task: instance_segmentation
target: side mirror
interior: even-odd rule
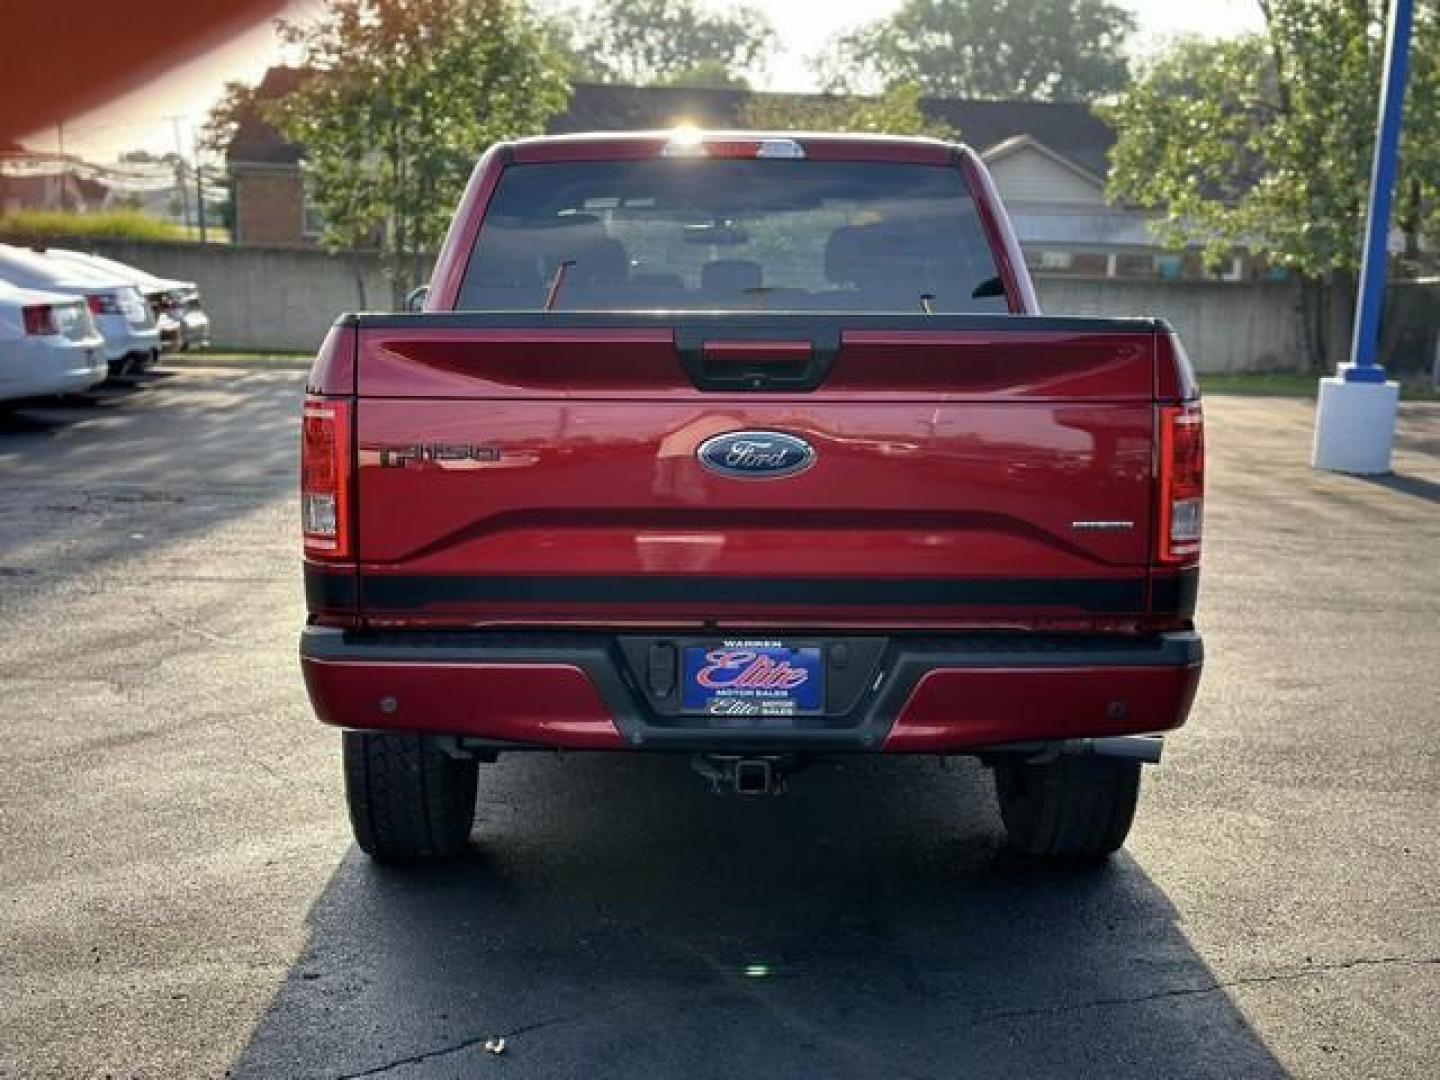
[[[1000,297],[1005,297],[1004,286],[1001,277],[995,276],[985,280],[975,287],[971,295],[973,299]]]
[[[406,296],[405,309],[411,312],[420,312],[424,310],[425,303],[429,290],[429,285],[425,284],[416,287]]]

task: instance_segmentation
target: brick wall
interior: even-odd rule
[[[309,241],[303,235],[303,190],[299,169],[292,166],[232,164],[235,195],[235,241],[241,244],[292,247],[309,246]]]

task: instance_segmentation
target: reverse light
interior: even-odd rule
[[[349,504],[350,480],[349,459],[351,420],[349,403],[309,396],[305,402],[302,421],[301,484],[302,527],[305,555],[331,559],[342,559],[350,556]]]
[[[61,333],[52,305],[33,305],[22,308],[25,333],[30,336],[51,336]]]
[[[1160,497],[1157,559],[1164,563],[1193,563],[1198,561],[1202,539],[1204,480],[1204,455],[1203,414],[1198,401],[1179,405],[1161,406],[1159,420],[1159,483]]]

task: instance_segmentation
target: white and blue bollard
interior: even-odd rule
[[[1358,304],[1350,364],[1342,365],[1337,376],[1320,379],[1312,467],[1340,472],[1368,475],[1390,473],[1398,400],[1398,383],[1389,380],[1377,359],[1386,274],[1387,244],[1397,169],[1398,151],[1413,18],[1413,0],[1391,0],[1379,113]]]

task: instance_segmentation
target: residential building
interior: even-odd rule
[[[1017,229],[1029,265],[1036,276],[1242,280],[1260,272],[1238,258],[1218,275],[1205,272],[1197,255],[1163,252],[1148,228],[1146,213],[1108,203],[1104,191],[1114,133],[1086,104],[924,99],[921,108],[957,131],[987,161]],[[257,112],[242,118],[227,154],[235,195],[235,239],[238,243],[302,247],[318,239],[319,221],[306,202],[301,165],[302,148],[283,139]],[[567,110],[548,125],[551,133],[669,128],[685,121],[704,128],[738,128],[747,93],[733,88],[648,87],[577,84]],[[281,96],[299,84],[303,71],[273,67],[260,85],[260,100]]]

